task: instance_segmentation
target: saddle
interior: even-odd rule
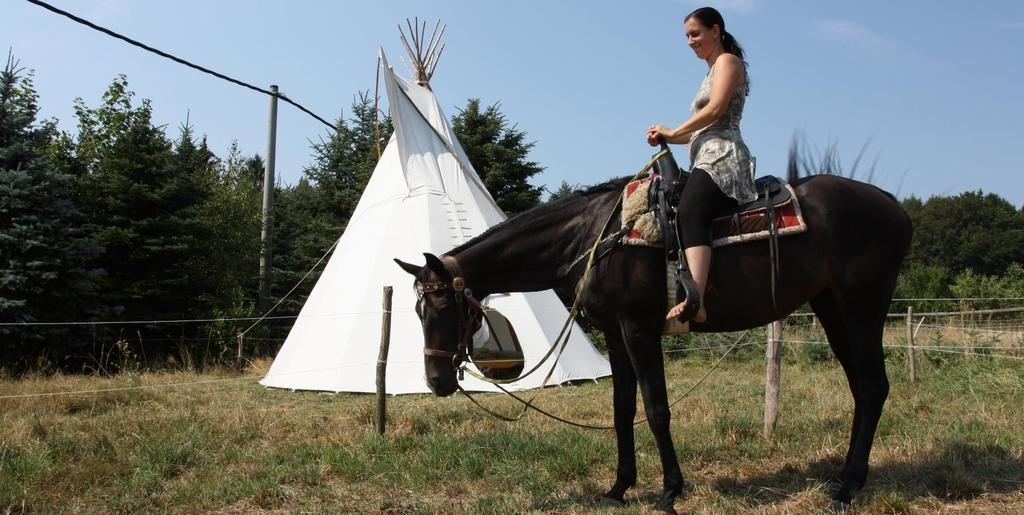
[[[630,245],[663,246],[666,251],[669,298],[669,306],[687,298],[698,299],[696,287],[682,252],[683,245],[676,219],[676,205],[690,173],[678,168],[670,152],[665,152],[656,162],[653,176],[627,184],[622,212],[623,244]],[[713,247],[764,239],[768,239],[771,269],[773,305],[776,276],[778,272],[778,237],[803,232],[806,228],[795,193],[789,184],[774,175],[755,180],[757,199],[714,214],[710,228]],[[688,331],[688,325],[672,320],[665,328],[666,334]],[[699,309],[699,302],[690,302],[680,319],[688,321]],[[638,195],[646,186],[645,194]],[[667,146],[663,143],[662,148],[667,151]]]
[[[755,189],[758,195],[756,199],[750,202],[742,204],[735,208],[726,209],[716,214],[715,219],[724,216],[731,216],[732,214],[752,211],[759,209],[765,209],[769,206],[776,207],[790,200],[792,196],[790,189],[786,187],[789,184],[776,176],[766,176],[754,180]]]
[[[689,174],[677,166],[670,152],[664,152],[655,163],[653,173],[648,177],[630,182],[625,187],[621,213],[621,229],[598,242],[594,260],[600,260],[618,245],[655,247],[664,248],[666,255],[666,269],[668,284],[668,305],[672,306],[687,298],[700,298],[685,259],[681,259],[681,239],[676,222],[676,206]],[[714,214],[711,226],[712,244],[715,248],[745,242],[767,239],[769,243],[773,304],[776,277],[778,273],[778,237],[801,233],[807,230],[797,197],[791,185],[775,176],[766,176],[754,181],[758,195],[755,200]],[[677,334],[688,331],[688,324],[673,320],[667,324],[663,334]],[[584,263],[587,253],[565,266],[561,273],[566,274]],[[691,302],[680,318],[688,319],[699,310],[699,303]],[[663,143],[662,148],[667,151],[667,146]]]
[[[804,232],[806,228],[794,191],[789,184],[775,176],[765,176],[754,181],[759,196],[753,201],[722,210],[714,214],[710,228],[712,244],[715,248],[743,242],[765,239],[775,234],[782,236]],[[622,214],[622,225],[626,230],[621,242],[627,245],[665,247],[670,260],[677,260],[679,246],[678,231],[674,230],[678,198],[682,187],[678,186],[676,191],[667,191],[665,181],[656,174],[628,184]],[[681,184],[685,184],[688,172],[680,172]]]

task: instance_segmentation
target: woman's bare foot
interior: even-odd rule
[[[666,316],[666,320],[670,320],[678,317],[686,308],[688,300],[684,300],[684,301],[671,308]],[[703,305],[702,305],[695,316],[691,320],[698,323],[702,323],[706,321],[707,317],[706,311]]]

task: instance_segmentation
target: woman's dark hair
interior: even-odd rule
[[[688,14],[684,19],[684,23],[691,18],[695,18],[705,27],[710,29],[715,25],[719,26],[721,33],[723,47],[726,52],[734,55],[740,59],[743,64],[745,73],[746,83],[745,93],[749,95],[750,87],[750,83],[748,71],[749,66],[742,48],[733,35],[727,32],[725,28],[725,23],[723,18],[719,11],[711,7],[701,7]]]

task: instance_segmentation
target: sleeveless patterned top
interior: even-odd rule
[[[724,194],[742,203],[755,200],[757,196],[754,184],[752,157],[740,134],[739,126],[745,101],[746,85],[741,83],[731,94],[725,114],[720,119],[708,126],[693,133],[689,145],[691,169],[703,169],[709,174]],[[713,80],[710,69],[701,85],[696,97],[691,105],[691,113],[694,114],[707,105],[710,100]]]

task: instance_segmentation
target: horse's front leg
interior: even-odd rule
[[[625,321],[622,325],[623,339],[633,365],[636,376],[643,398],[647,419],[656,441],[663,470],[663,494],[655,506],[656,510],[675,514],[674,501],[683,491],[683,479],[675,452],[670,431],[670,422],[671,416],[668,402],[663,357],[659,333],[649,334]]]
[[[602,499],[602,505],[625,505],[624,492],[635,485],[637,475],[634,436],[634,419],[636,412],[636,403],[637,381],[631,361],[618,335],[606,334],[609,350],[609,358],[613,379],[613,394],[614,422],[617,440],[617,450],[618,458],[615,483]]]

